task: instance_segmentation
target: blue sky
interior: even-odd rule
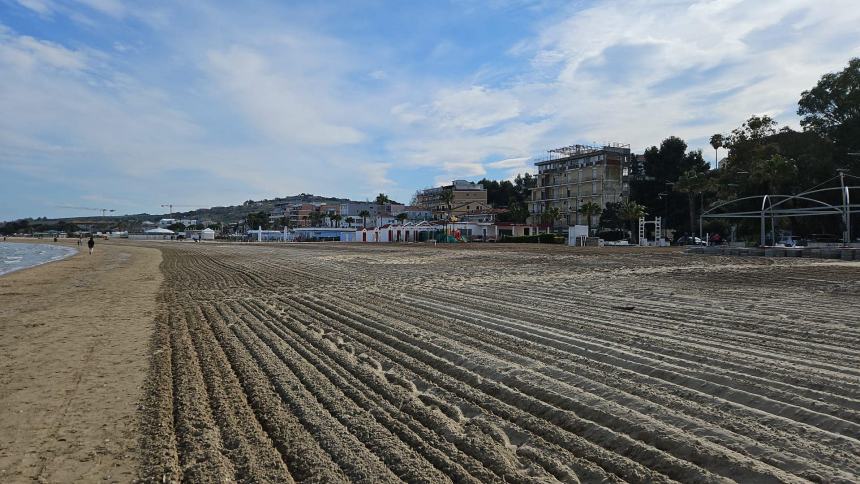
[[[406,202],[416,190],[453,179],[509,178],[528,169],[548,148],[578,143],[625,142],[638,152],[674,134],[714,158],[706,139],[713,133],[730,131],[752,114],[769,114],[784,124],[797,128],[796,103],[801,91],[812,86],[823,73],[838,70],[860,51],[860,11],[855,0],[552,1],[306,2],[123,2],[119,0],[0,0],[0,220],[22,217],[92,215],[69,207],[113,208],[119,213],[162,213],[161,203],[201,206],[220,205],[305,192],[367,200],[382,191]]]

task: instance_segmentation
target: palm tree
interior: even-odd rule
[[[312,226],[317,227],[319,226],[321,222],[324,217],[324,215],[318,211],[314,211],[309,214],[310,221],[311,219]]]
[[[591,225],[592,217],[599,215],[602,211],[602,208],[597,203],[593,202],[584,203],[577,212],[585,216],[587,223],[586,225]]]
[[[450,220],[452,216],[452,204],[454,200],[454,194],[453,189],[443,189],[440,197],[442,202],[446,205],[447,209],[447,220]],[[448,230],[446,221],[446,236]]]
[[[345,221],[350,228],[354,222],[354,218],[350,216],[351,217],[346,217]]]
[[[375,203],[377,206],[377,219],[383,215],[383,206],[386,204],[391,203],[390,199],[387,195],[383,193],[379,193],[375,199]]]
[[[618,213],[623,220],[627,220],[630,224],[631,230],[631,234],[635,239],[638,244],[638,233],[633,230],[633,222],[647,215],[645,207],[634,201],[628,199],[623,202]]]
[[[335,213],[334,214],[330,214],[329,217],[333,224],[333,226],[335,226],[339,227],[341,223],[339,223],[342,218],[343,217],[339,214]]]
[[[396,218],[399,222],[402,225],[404,222],[408,217],[409,216],[405,213],[399,213],[396,217]]]
[[[370,212],[367,209],[360,211],[359,215],[362,219],[362,228],[366,227],[366,218],[370,216]]]
[[[387,195],[383,193],[379,193],[375,199],[375,203],[378,205],[384,205],[388,203],[390,203],[390,199]]]
[[[550,207],[545,210],[541,215],[542,223],[547,226],[547,233],[549,233],[550,228],[554,225],[555,221],[559,219],[562,216],[558,207]]]
[[[690,229],[689,233],[693,235],[695,224],[695,195],[704,191],[707,181],[704,173],[700,173],[693,169],[691,169],[682,174],[675,185],[677,191],[688,194],[688,198]]]
[[[710,144],[715,150],[715,160],[714,169],[718,168],[718,149],[725,145],[725,141],[723,135],[718,133],[713,135],[710,139]]]

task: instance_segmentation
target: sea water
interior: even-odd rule
[[[74,248],[56,245],[24,243],[6,243],[0,242],[0,275],[26,268],[65,258],[70,256],[77,252]]]

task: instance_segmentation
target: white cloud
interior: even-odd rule
[[[62,46],[49,41],[39,40],[29,36],[17,36],[7,31],[0,30],[0,61],[19,70],[29,70],[40,67],[47,67],[72,71],[84,69],[88,63],[85,53],[68,49]]]
[[[557,74],[552,101],[556,108],[554,118],[584,141],[627,141],[640,149],[672,134],[699,139],[714,132],[730,130],[751,114],[770,112],[786,123],[795,124],[794,110],[801,91],[812,86],[823,73],[843,67],[851,55],[857,55],[860,39],[856,28],[860,14],[854,1],[815,1],[793,0],[769,2],[731,0],[691,2],[651,2],[637,1],[602,3],[546,27],[534,42],[532,52],[535,68],[556,70]]]
[[[510,93],[502,91],[493,91],[481,86],[473,86],[467,89],[457,90],[446,89],[440,92],[433,104],[432,115],[437,118],[437,122],[441,127],[445,127],[475,130],[486,128],[520,115],[520,108],[518,99]]]
[[[301,59],[297,63],[297,69],[290,68],[279,70],[271,64],[266,56],[250,48],[234,46],[224,51],[210,51],[208,57],[208,70],[217,84],[246,115],[249,121],[265,132],[275,141],[319,145],[334,145],[358,143],[365,137],[357,128],[333,120],[338,117],[337,102],[326,95],[326,79],[308,77],[301,69]]]
[[[16,0],[20,5],[37,13],[43,16],[48,16],[52,14],[54,10],[53,2],[49,0]]]
[[[526,162],[531,159],[528,157],[521,157],[517,158],[510,158],[488,163],[487,166],[493,168],[497,168],[501,169],[510,168],[522,167]]]
[[[113,17],[120,18],[127,14],[127,8],[123,3],[117,0],[77,0],[77,2],[87,6],[102,13]]]

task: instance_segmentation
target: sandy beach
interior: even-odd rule
[[[93,256],[88,256],[85,245],[75,256],[0,277],[0,447],[0,482],[129,482],[134,478],[137,466],[136,445],[137,407],[148,365],[147,353],[158,289],[162,279],[159,269],[161,255],[158,250],[99,242]],[[75,241],[59,242],[76,247]]]
[[[151,482],[536,482],[734,482],[749,483],[856,482],[860,472],[860,353],[858,262],[684,255],[679,249],[586,249],[518,244],[425,245],[421,244],[161,244],[165,280],[156,317],[152,364],[142,414],[142,479]]]
[[[133,245],[121,242],[99,243],[94,257],[82,254],[0,278],[0,482],[234,482],[855,482],[860,474],[860,426],[858,262],[685,255],[677,249],[591,249],[511,244],[430,245],[157,243]]]

